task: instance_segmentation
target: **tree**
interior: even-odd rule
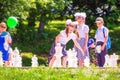
[[[96,17],[101,16],[105,19],[106,23],[105,21],[106,25],[109,21],[111,24],[111,22],[115,23],[113,22],[118,22],[118,19],[120,15],[120,8],[119,10],[120,6],[119,8],[120,2],[119,0],[73,0],[73,3],[71,4],[72,6],[70,11],[69,9],[70,13],[72,10],[72,14],[73,14],[78,11],[82,12],[86,12],[88,17],[87,18],[87,22],[91,27],[89,28],[95,28],[93,26],[93,22],[94,22]]]
[[[36,20],[40,21],[39,28],[38,27],[38,32],[40,32],[44,29],[44,25],[48,23],[48,21],[55,19],[55,18],[59,17],[63,18],[63,16],[62,16],[64,8],[71,2],[67,0],[36,0],[35,2],[36,6],[36,10],[37,14],[35,15],[37,15],[37,19]]]
[[[28,10],[29,6],[28,2],[30,1],[28,0],[1,0],[0,3],[0,12],[1,18],[0,16],[0,21],[6,21],[9,16],[13,16],[17,17],[21,22],[23,18],[24,21],[27,17],[27,12],[26,11]]]

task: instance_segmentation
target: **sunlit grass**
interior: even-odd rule
[[[33,54],[32,52],[23,52],[22,51],[21,56],[29,58],[32,58]]]
[[[76,69],[62,68],[58,69],[56,68],[52,68],[41,66],[34,68],[30,67],[18,68],[10,68],[0,67],[0,80],[119,80],[120,78],[120,69],[116,68],[107,68],[103,69],[97,68],[74,68]]]

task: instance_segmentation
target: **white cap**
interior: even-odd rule
[[[104,22],[103,18],[101,17],[97,17],[95,22]]]
[[[69,24],[73,21],[71,19],[67,19],[66,22],[66,24]]]
[[[74,14],[75,17],[78,16],[85,18],[86,18],[86,13],[84,12],[80,12],[82,13],[78,12]]]

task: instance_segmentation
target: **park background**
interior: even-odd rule
[[[96,17],[100,16],[104,18],[105,24],[105,25],[110,31],[109,35],[110,35],[112,43],[112,47],[109,51],[109,55],[115,53],[119,55],[120,55],[120,31],[120,0],[1,0],[0,3],[0,22],[4,21],[5,22],[7,21],[8,17],[13,16],[17,18],[18,20],[18,25],[14,28],[8,28],[7,31],[9,31],[13,39],[13,43],[12,46],[13,50],[16,46],[20,51],[22,57],[23,65],[24,66],[31,66],[31,59],[34,54],[36,54],[38,58],[39,65],[45,68],[46,71],[50,71],[47,67],[46,69],[45,66],[47,66],[47,56],[51,47],[51,46],[54,41],[55,37],[59,32],[59,31],[64,29],[65,27],[65,23],[66,19],[70,19],[74,20],[74,13],[77,12],[86,12],[87,15],[86,22],[90,29],[89,37],[94,37],[95,31],[97,28],[95,24],[95,21]],[[22,69],[14,69],[16,70],[8,68],[2,68],[0,73],[4,72],[5,74],[3,78],[7,76],[12,76],[10,79],[12,80],[14,77],[11,75],[7,75],[12,72],[14,73],[18,72],[19,75],[23,75],[25,72],[27,77],[30,74],[30,75],[27,79],[31,78],[31,80],[33,80],[34,79],[30,77],[32,74],[29,73],[34,73],[36,70],[36,75],[41,74],[38,72],[43,72],[40,67],[38,71],[37,70],[38,69],[32,70],[31,68],[30,72],[28,69],[29,74],[27,74],[26,69],[25,70],[23,74],[21,70]],[[84,77],[78,77],[78,75],[83,75],[82,73],[78,74],[70,74],[70,70],[67,71],[69,72],[65,74],[71,79],[68,79],[68,80],[72,80],[73,79],[77,80],[76,77],[80,78],[80,79]],[[55,72],[52,68],[50,73],[45,73],[46,75],[51,74],[53,75],[53,72],[56,74],[57,73],[60,75],[65,70],[60,70],[60,72],[55,70]],[[119,72],[113,72],[114,70],[111,71],[108,70],[108,73],[106,70],[106,74],[109,73],[110,75],[109,77],[118,75]],[[92,76],[91,80],[98,79],[101,77],[101,73],[105,72],[104,71],[100,71],[100,72],[94,74],[98,74],[98,75],[97,79],[96,76]],[[43,79],[44,80],[60,80],[61,76],[60,76],[56,79],[57,78],[53,76],[51,79],[51,77]],[[72,41],[70,41],[67,45],[67,49],[72,48],[73,46]],[[93,71],[94,73],[94,69],[90,71],[86,71],[91,73],[90,74],[91,75],[92,75],[91,71]],[[93,55],[96,53],[92,52],[91,54]],[[63,80],[67,80],[67,79],[67,78],[63,78]],[[84,80],[91,79],[86,77],[86,79]],[[65,75],[61,75],[64,77],[65,77]],[[84,68],[82,71],[84,72]],[[6,71],[10,70],[10,72]],[[116,76],[119,77],[120,79],[120,76]],[[20,76],[18,79],[21,78]],[[5,79],[0,78],[3,80]],[[116,71],[118,71],[119,70],[115,70]],[[86,74],[90,75],[87,73],[86,73]],[[34,77],[34,76],[35,75],[31,76]],[[16,77],[15,80],[17,80]],[[40,77],[42,76],[37,76]]]

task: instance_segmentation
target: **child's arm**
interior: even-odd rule
[[[108,35],[107,38],[106,36],[103,44],[101,50],[104,50],[105,47],[108,39]]]
[[[8,34],[6,37],[7,42],[11,45],[12,44],[12,40]]]
[[[83,50],[86,51],[87,50],[88,40],[89,36],[87,32],[86,35],[85,33],[86,37],[84,48]]]
[[[108,39],[108,36],[109,32],[107,28],[104,33],[105,35],[105,39],[103,44],[101,50],[104,50],[105,47]]]
[[[72,39],[76,47],[80,49],[83,55],[84,55],[84,51],[83,50],[75,39]]]
[[[59,37],[63,37],[62,36],[61,34],[58,34],[55,39],[55,46],[57,44],[59,39],[61,38]]]

